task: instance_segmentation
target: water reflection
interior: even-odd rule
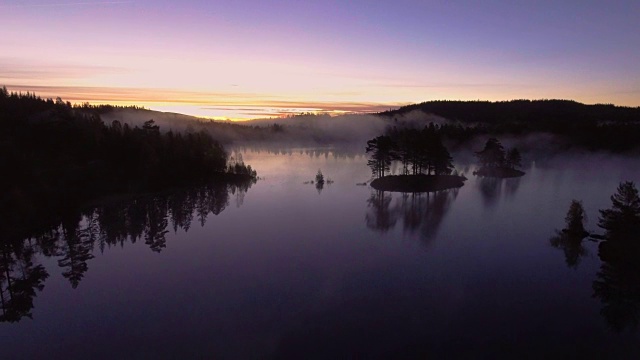
[[[381,233],[385,233],[395,227],[398,220],[402,218],[403,230],[411,234],[419,232],[422,240],[429,241],[436,236],[442,221],[449,210],[451,203],[457,198],[459,188],[440,191],[421,193],[402,193],[396,200],[395,204],[391,207],[393,197],[390,193],[382,191],[373,191],[367,202],[368,206],[365,217],[366,227]]]
[[[34,263],[34,257],[36,250],[31,241],[26,241],[21,244],[2,244],[0,263],[0,303],[2,310],[0,317],[0,322],[16,322],[25,317],[32,317],[31,310],[34,308],[33,301],[36,295],[36,290],[41,291],[44,287],[44,281],[48,278],[49,274],[42,265]]]
[[[627,182],[620,185],[617,193],[611,197],[613,204],[610,209],[600,210],[600,215],[598,226],[605,230],[604,235],[591,235],[595,240],[602,240],[598,247],[598,255],[601,261],[600,268],[592,284],[593,292],[593,297],[599,299],[602,305],[600,313],[611,329],[618,333],[627,329],[635,331],[640,320],[640,255],[640,198],[637,191],[632,183]],[[582,241],[589,235],[583,228],[584,210],[581,203],[573,200],[565,219],[566,227],[549,240],[551,245],[564,251],[566,264],[570,267],[576,268],[580,261],[587,253]]]
[[[515,178],[510,178],[504,179],[505,187],[505,195],[509,197],[513,197],[517,192],[520,186],[521,181],[521,177],[513,177]]]
[[[602,306],[600,313],[614,331],[621,332],[627,329],[636,330],[640,316],[640,251],[640,199],[633,183],[628,182],[621,184],[618,188],[618,193],[612,196],[613,207],[609,209],[600,211],[601,215],[598,225],[605,230],[603,240],[599,245],[598,253],[602,264],[593,283],[594,297],[600,299]]]
[[[57,265],[61,268],[63,277],[67,279],[73,288],[77,287],[88,270],[88,261],[95,257],[94,250],[97,246],[101,253],[110,246],[123,246],[128,242],[134,243],[142,238],[153,252],[161,252],[167,245],[167,235],[170,224],[175,233],[179,228],[188,232],[195,218],[203,227],[210,214],[219,215],[229,204],[230,195],[236,195],[236,204],[240,207],[245,193],[251,186],[253,182],[238,184],[212,184],[165,194],[159,194],[127,201],[112,202],[64,219],[57,225],[21,241],[1,243],[0,272],[0,301],[2,308],[1,322],[15,322],[24,317],[30,317],[36,290],[41,291],[44,287],[44,282],[49,275],[43,266],[34,263],[34,257],[39,254],[48,257],[58,257]]]
[[[381,233],[385,233],[394,228],[397,220],[397,215],[390,208],[392,199],[392,195],[383,191],[374,190],[367,201],[367,210],[365,217],[366,226],[371,229]]]
[[[586,249],[583,244],[583,240],[589,235],[584,229],[585,213],[582,203],[573,199],[565,219],[566,227],[559,231],[556,231],[556,235],[550,239],[550,244],[554,247],[563,250],[565,257],[565,261],[568,266],[575,269],[580,262],[580,259],[588,254]]]
[[[485,207],[492,207],[496,205],[498,199],[500,194],[500,190],[502,179],[491,177],[482,177],[478,179],[478,186],[483,199],[483,203]]]
[[[504,192],[505,197],[513,198],[520,187],[521,177],[511,178],[479,177],[477,181],[477,185],[481,195],[485,208],[491,208],[495,206],[500,198],[500,195]]]

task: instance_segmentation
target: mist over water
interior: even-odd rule
[[[571,199],[582,200],[587,217],[586,230],[597,233],[598,210],[611,206],[610,196],[624,179],[640,183],[639,159],[608,155],[577,155],[526,163],[524,177],[507,180],[472,177],[473,163],[454,163],[469,179],[461,189],[419,194],[380,192],[357,184],[371,179],[363,149],[344,152],[336,148],[253,149],[238,147],[232,156],[241,158],[257,170],[261,180],[244,190],[216,189],[202,193],[195,189],[178,198],[154,199],[166,213],[146,213],[143,202],[112,208],[110,214],[141,214],[142,223],[116,215],[102,233],[107,246],[101,247],[99,237],[92,243],[82,232],[55,242],[57,251],[45,251],[33,240],[32,268],[41,264],[48,275],[34,291],[32,317],[0,324],[0,344],[5,358],[78,357],[106,358],[179,357],[253,358],[332,357],[353,353],[368,357],[408,356],[462,357],[527,355],[532,357],[585,356],[624,358],[640,355],[640,336],[630,325],[614,331],[612,318],[601,314],[607,303],[594,294],[593,286],[602,265],[596,242],[583,241],[585,251],[576,267],[566,265],[564,252],[550,245],[550,239],[563,227]],[[66,259],[69,246],[85,252],[82,277],[72,277]],[[15,261],[9,267],[13,278],[19,278],[20,257],[16,249],[2,250]],[[319,169],[332,182],[319,191],[311,183]],[[79,230],[88,229],[90,216],[77,223]],[[1,275],[3,294],[8,294],[6,278]]]

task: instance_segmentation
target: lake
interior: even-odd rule
[[[640,159],[603,155],[575,155],[526,164],[523,178],[496,180],[472,176],[473,165],[455,165],[470,179],[459,189],[426,194],[383,193],[358,184],[371,179],[363,154],[344,154],[338,150],[305,148],[274,151],[242,149],[242,159],[256,169],[261,180],[244,186],[213,185],[129,201],[114,202],[80,214],[47,233],[4,248],[0,262],[3,310],[0,325],[0,347],[4,359],[39,358],[378,358],[424,357],[441,358],[540,358],[544,357],[639,358],[640,336],[634,327],[640,318],[640,285],[611,271],[598,255],[598,243],[585,238],[579,249],[551,247],[550,239],[565,226],[565,216],[572,199],[581,200],[588,216],[587,229],[598,233],[598,210],[612,206],[610,198],[621,181],[630,180],[640,184]],[[319,189],[311,183],[319,169],[332,182]]]

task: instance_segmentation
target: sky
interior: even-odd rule
[[[640,1],[519,1],[462,1],[278,0],[185,0],[179,1],[157,0],[106,1],[90,0],[0,0],[0,83],[11,91],[30,92],[75,103],[130,105],[220,119],[242,120],[308,112],[325,112],[333,114],[375,112],[430,100],[570,99],[585,103],[610,103],[627,106],[640,107]]]

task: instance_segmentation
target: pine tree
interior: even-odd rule
[[[609,235],[624,235],[624,238],[629,238],[629,235],[637,235],[636,231],[640,230],[640,198],[637,190],[633,182],[627,181],[620,184],[617,189],[617,193],[611,196],[612,206],[610,209],[600,210],[600,217],[598,226],[606,230]],[[617,236],[608,236],[611,238],[617,238]]]

